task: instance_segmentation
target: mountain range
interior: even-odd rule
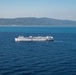
[[[30,17],[26,17],[28,18],[0,18],[0,25],[76,25],[76,21],[68,20],[62,20],[49,18],[44,17],[42,18]]]

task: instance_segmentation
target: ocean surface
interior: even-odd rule
[[[54,26],[56,27],[49,27],[51,26],[47,27],[46,26],[42,27],[36,27],[32,26],[31,28],[30,26],[22,27],[24,26],[20,27],[15,27],[17,26],[13,27],[10,26],[6,27],[0,27],[0,75],[76,75],[76,27],[74,26],[75,27],[70,26],[69,28],[69,26],[65,27],[66,26],[62,27],[58,26],[59,27]],[[20,36],[18,35],[27,36],[45,36],[49,35],[47,36],[52,36],[54,37],[54,41],[44,42],[15,42],[14,38]]]

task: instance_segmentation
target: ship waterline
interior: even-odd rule
[[[28,37],[20,36],[17,38],[15,38],[16,43],[18,41],[53,41],[55,39],[51,36],[44,36],[46,37],[40,36],[35,37],[31,36]]]

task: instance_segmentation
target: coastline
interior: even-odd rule
[[[0,25],[0,27],[76,27],[76,25]]]

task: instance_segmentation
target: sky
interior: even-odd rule
[[[26,17],[36,17],[40,18],[41,17],[45,17],[57,19],[61,19],[65,20],[63,19],[68,20],[76,20],[76,0],[0,0],[0,18],[11,18]]]

